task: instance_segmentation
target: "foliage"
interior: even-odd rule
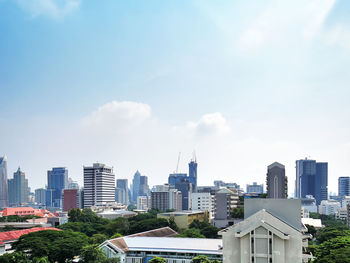
[[[65,260],[71,260],[75,256],[79,255],[83,246],[87,245],[88,239],[85,234],[68,231],[64,231],[47,230],[43,231],[40,231],[21,236],[19,240],[13,243],[12,247],[18,252],[29,252],[31,259],[38,257],[42,257],[47,256],[50,262],[56,262],[62,263],[67,261]]]
[[[305,226],[306,226],[308,230],[307,233],[311,234],[314,238],[315,236],[317,231],[315,227],[311,225],[306,224]]]
[[[169,226],[169,223],[167,219],[161,218],[150,218],[152,219],[147,219],[139,221],[131,221],[130,223],[129,234],[132,234],[150,230],[160,228]]]
[[[6,216],[0,217],[0,222],[25,222],[29,219],[37,218],[41,218],[40,217],[32,215],[21,216],[15,215],[9,215],[11,216]]]
[[[309,218],[320,219],[322,220],[322,224],[326,226],[327,227],[338,227],[345,226],[345,222],[342,220],[336,220],[334,215],[327,215],[319,214],[314,212],[310,212],[309,216],[311,217]]]
[[[231,217],[234,218],[243,219],[244,217],[244,208],[242,207],[237,207],[233,209],[231,213]]]
[[[316,248],[315,254],[316,258],[315,263],[338,262],[350,262],[350,236],[339,236],[326,241],[325,241],[320,245]]]
[[[349,229],[345,227],[346,228],[327,227],[318,232],[317,235],[316,240],[318,244],[321,244],[326,241],[336,237],[346,236],[350,236],[350,231]]]
[[[104,232],[109,236],[111,236],[117,232],[123,234],[123,235],[127,235],[129,231],[129,223],[127,219],[121,217],[113,220],[109,220],[108,224],[105,225],[105,228]]]
[[[111,239],[120,238],[118,237],[122,237],[124,236],[119,233],[115,233],[115,234],[111,236]]]
[[[19,252],[15,252],[9,254],[7,253],[1,256],[0,257],[0,263],[49,263],[48,259],[47,257],[33,258],[33,260],[30,260],[26,253]]]
[[[200,222],[200,221],[196,219],[189,225],[189,228],[194,228],[199,229],[200,233],[207,238],[217,238],[217,234],[219,230],[217,227],[213,226],[207,222]]]
[[[200,256],[194,257],[191,261],[191,263],[211,263],[211,262],[208,258],[207,256],[201,255]]]
[[[96,263],[105,262],[107,259],[106,255],[103,252],[98,246],[97,244],[92,244],[94,245],[88,245],[84,247],[83,247],[82,251],[80,255],[80,261],[78,262],[87,263]]]
[[[166,263],[166,259],[165,259],[161,257],[153,257],[152,259],[147,262],[152,263]]]
[[[108,239],[108,238],[105,234],[97,233],[99,234],[94,234],[90,239],[90,243],[93,244],[100,244],[104,242],[104,241]]]
[[[196,228],[187,228],[189,229],[185,229],[182,233],[178,235],[178,237],[182,237],[197,238],[205,238],[205,236],[201,234],[200,230]]]
[[[178,232],[179,230],[178,226],[176,225],[175,220],[173,217],[171,217],[168,222],[169,222],[169,227],[175,231]]]

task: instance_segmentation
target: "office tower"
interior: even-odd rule
[[[157,209],[161,211],[167,211],[171,210],[180,211],[182,210],[182,196],[181,192],[175,189],[170,189],[169,191],[153,192],[151,192],[151,209]]]
[[[190,161],[189,166],[189,181],[192,183],[193,187],[193,191],[196,192],[197,190],[197,168],[198,164],[197,163],[195,155],[194,158]]]
[[[287,178],[285,174],[285,166],[277,162],[274,163],[268,166],[267,177],[266,176],[267,194],[267,198],[287,198],[288,196],[288,182]]]
[[[173,173],[169,175],[168,179],[168,183],[171,187],[175,187],[175,184],[178,182],[180,182],[185,179],[188,178],[186,173]]]
[[[215,195],[213,195],[209,192],[205,192],[197,193],[199,192],[195,193],[192,193],[191,198],[191,210],[194,211],[208,211],[210,216],[210,219],[214,217],[215,215]]]
[[[63,192],[63,211],[68,211],[74,208],[79,208],[80,206],[79,190],[77,189],[64,189]]]
[[[14,178],[8,180],[8,187],[9,205],[12,206],[22,206],[28,203],[28,196],[29,195],[28,190],[28,181],[25,177],[25,173],[20,170],[20,168],[18,168],[17,172],[14,173]]]
[[[251,194],[262,194],[264,189],[263,186],[263,184],[258,185],[256,182],[253,182],[253,184],[247,184],[246,187],[246,193]]]
[[[229,189],[227,188],[221,188],[216,192],[215,197],[215,219],[218,220],[226,220],[230,218],[231,218],[231,211],[235,208],[237,207],[239,199],[238,192],[238,190],[234,188]]]
[[[57,167],[47,171],[47,176],[48,184],[47,189],[50,193],[49,192],[50,198],[46,198],[46,206],[49,207],[60,208],[62,205],[62,201],[63,189],[69,188],[68,187],[68,170],[64,167]]]
[[[182,210],[190,210],[191,208],[191,195],[193,191],[193,186],[191,182],[189,182],[188,178],[185,178],[179,182],[176,182],[175,187],[175,189],[179,190],[182,194]]]
[[[113,172],[113,168],[100,163],[94,163],[93,166],[85,167],[83,168],[84,172],[84,208],[89,208],[93,206],[100,206],[105,205],[109,203],[115,202],[115,176]]]
[[[350,196],[350,177],[339,177],[338,180],[338,196],[342,197],[343,196]]]
[[[128,180],[126,179],[117,179],[116,184],[116,202],[126,205],[130,204],[129,203],[128,192]]]
[[[141,176],[140,172],[138,171],[135,172],[132,184],[132,200],[135,205],[137,202],[137,197],[140,196],[147,196],[148,194],[149,189],[148,184],[148,177],[146,176]]]
[[[44,206],[46,203],[46,189],[42,188],[40,188],[35,190],[35,202],[40,206]]]
[[[68,184],[67,189],[79,189],[79,184],[71,178],[68,179]]]
[[[322,200],[327,200],[328,194],[328,163],[323,162],[319,163],[314,160],[308,160],[307,158],[303,160],[296,160],[296,167],[295,198],[304,198],[308,195],[312,195],[316,200],[318,206]]]
[[[8,206],[8,189],[7,182],[8,184],[7,173],[7,159],[5,155],[4,157],[0,157],[0,208],[4,208]]]

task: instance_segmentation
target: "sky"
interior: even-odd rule
[[[178,156],[181,151],[179,172],[187,172],[194,150],[198,161],[198,185],[212,185],[214,180],[239,183],[243,189],[248,182],[265,183],[267,166],[276,161],[286,165],[290,194],[294,193],[295,161],[305,157],[329,163],[329,192],[337,192],[337,177],[350,175],[350,29],[350,2],[331,0],[306,0],[283,1],[274,0],[230,1],[190,0],[168,1],[139,1],[33,0],[0,0],[0,155],[7,155],[9,179],[20,165],[33,189],[47,185],[47,170],[59,166],[67,167],[71,178],[83,184],[83,167],[98,161],[114,167],[116,178],[131,178],[136,170],[149,177],[149,185],[166,183],[168,175],[176,170]]]

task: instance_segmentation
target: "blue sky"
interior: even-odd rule
[[[275,161],[285,164],[289,182],[289,193],[294,191],[295,160],[309,156],[317,160],[329,162],[329,187],[332,192],[337,190],[337,176],[350,176],[350,91],[349,87],[350,29],[349,18],[350,4],[345,1],[325,0],[265,1],[133,1],[40,0],[0,0],[0,154],[7,154],[10,177],[19,164],[26,173],[33,188],[44,186],[47,170],[54,166],[67,166],[73,179],[82,182],[82,165],[88,165],[97,160],[114,166],[118,178],[131,178],[136,169],[149,176],[151,185],[165,182],[168,174],[175,169],[178,152],[182,151],[181,168],[184,172],[194,149],[199,161],[199,184],[211,184],[214,179],[237,182],[243,185],[255,181],[264,183],[267,165]]]

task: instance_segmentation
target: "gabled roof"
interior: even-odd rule
[[[52,230],[61,231],[60,229],[49,227],[38,227],[29,229],[12,231],[4,232],[0,232],[0,242],[3,242],[16,240],[20,238],[23,235],[44,230]]]
[[[178,233],[169,227],[162,227],[164,228],[160,228],[147,231],[134,234],[127,236],[130,237],[142,236],[145,237],[171,237],[177,235]]]
[[[293,231],[296,231],[300,233],[300,231],[292,226],[283,221],[277,217],[271,214],[264,209],[262,209],[244,220],[235,225],[229,227],[218,232],[222,235],[230,231],[235,231],[238,238],[247,234],[251,231],[261,226],[267,229],[276,235],[283,239],[288,239],[289,233]]]

